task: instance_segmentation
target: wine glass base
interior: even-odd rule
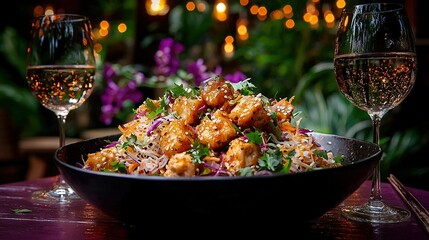
[[[47,203],[57,203],[64,204],[69,203],[73,200],[79,199],[79,196],[75,193],[73,189],[67,186],[55,186],[54,188],[48,191],[42,190],[33,192],[32,197],[32,199],[40,202]]]
[[[369,203],[364,204],[359,206],[346,206],[341,209],[341,215],[348,219],[360,222],[383,223],[396,223],[405,221],[410,218],[411,214],[408,210],[396,207],[386,205],[382,203],[378,203],[378,205],[374,206]]]

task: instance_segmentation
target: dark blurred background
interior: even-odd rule
[[[71,0],[31,1],[17,0],[9,3],[0,17],[0,183],[18,181],[57,174],[52,158],[57,143],[58,125],[54,114],[40,105],[32,95],[25,82],[25,55],[32,17],[48,11],[85,14],[91,19],[98,58],[98,70],[95,90],[87,102],[80,108],[70,112],[67,125],[67,137],[77,140],[108,134],[127,119],[124,114],[140,104],[127,102],[109,125],[100,120],[101,98],[105,85],[103,71],[105,64],[111,63],[120,66],[132,66],[150,76],[160,39],[171,37],[184,45],[185,50],[181,57],[184,62],[202,58],[209,69],[221,66],[224,73],[243,72],[267,96],[289,97],[295,96],[294,104],[303,118],[301,126],[322,132],[348,136],[372,141],[371,127],[368,115],[352,106],[338,91],[333,73],[332,62],[337,20],[343,6],[374,1],[333,1],[312,0],[304,1],[228,0],[161,1],[143,0]],[[429,32],[424,19],[429,3],[425,0],[405,0],[401,1],[383,1],[403,3],[407,10],[416,38],[419,69],[415,86],[410,94],[401,105],[387,113],[382,122],[381,136],[384,153],[382,164],[382,181],[392,172],[407,185],[429,190],[429,165],[425,150],[429,148],[429,129],[424,114],[427,94],[429,87],[429,74],[427,66],[429,59]],[[156,95],[157,86],[139,88],[147,98]],[[217,11],[218,4],[225,4],[226,12]],[[119,24],[125,24],[126,30],[118,30]],[[37,148],[38,144],[47,148],[43,151]],[[40,166],[37,174],[29,174]],[[38,137],[47,137],[43,141]]]

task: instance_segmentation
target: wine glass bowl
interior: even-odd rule
[[[88,99],[92,92],[94,87],[94,79],[96,64],[93,47],[93,42],[91,34],[92,28],[90,21],[86,16],[75,14],[55,14],[35,17],[32,22],[31,29],[31,37],[27,51],[27,61],[26,76],[27,82],[31,90],[40,103],[46,108],[54,112],[57,117],[59,126],[59,147],[65,146],[65,130],[66,118],[70,111],[79,107]],[[71,187],[59,175],[59,179],[54,188],[48,191],[38,191],[33,193],[33,198],[45,202],[53,202],[66,203],[78,197]]]
[[[417,68],[417,60],[414,36],[403,5],[395,3],[371,3],[352,6],[343,10],[340,18],[335,45],[334,56],[334,67],[336,79],[340,92],[355,106],[368,113],[372,121],[374,143],[379,144],[381,120],[388,111],[396,107],[405,99],[412,89],[415,83]],[[410,212],[404,209],[387,205],[383,202],[380,187],[380,162],[373,171],[371,195],[368,202],[359,206],[346,206],[342,208],[342,215],[349,219],[364,222],[391,223],[405,221],[410,217]]]
[[[41,104],[48,109],[60,115],[67,115],[70,111],[79,107],[83,104],[90,95],[93,89],[94,76],[95,70],[95,66],[85,65],[78,66],[72,65],[51,65],[49,66],[32,66],[27,68],[27,75],[29,79],[28,83],[31,89],[35,94]]]
[[[367,111],[370,115],[375,114],[382,116],[390,110],[400,104],[410,92],[415,82],[416,62],[416,58],[415,54],[401,53],[385,53],[371,54],[365,54],[337,57],[335,60],[335,67],[339,89],[350,102],[362,110]]]

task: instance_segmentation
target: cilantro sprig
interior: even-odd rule
[[[328,159],[328,155],[327,154],[331,151],[322,150],[318,150],[318,149],[313,151],[314,154],[325,159]],[[342,163],[344,160],[344,156],[338,155],[334,157],[334,162],[337,163]]]
[[[271,111],[270,116],[272,120],[272,121],[269,122],[269,128],[274,135],[277,139],[278,140],[282,140],[282,133],[278,125],[277,118],[277,114],[276,112],[272,112]]]
[[[126,167],[124,163],[118,162],[114,161],[116,162],[111,162],[110,165],[115,168],[114,169],[113,171],[121,173],[127,173],[127,171]]]
[[[234,89],[238,91],[242,94],[245,95],[251,95],[255,93],[256,86],[253,84],[249,82],[250,78],[248,78],[244,80],[236,83],[231,83]]]
[[[178,84],[174,84],[176,85],[170,89],[170,91],[173,97],[178,98],[176,97],[184,96],[190,98],[194,98],[194,97],[199,95],[201,90],[199,87],[184,87],[183,84],[179,85]]]
[[[290,169],[291,166],[293,161],[292,158],[296,154],[296,150],[290,150],[292,151],[288,152],[287,156],[285,158],[286,161],[285,162],[283,165],[283,169],[282,167],[281,172],[285,173],[289,173]]]
[[[260,168],[257,170],[268,170],[274,172],[280,171],[283,167],[282,163],[283,157],[282,152],[277,148],[275,149],[270,149],[263,154],[258,160],[258,163]]]
[[[191,155],[191,161],[195,163],[203,163],[202,159],[206,156],[208,156],[210,155],[210,151],[208,147],[202,144],[197,140],[195,140],[192,145],[192,148],[186,152]]]
[[[261,134],[256,128],[255,131],[251,132],[250,132],[244,135],[248,138],[250,144],[251,143],[258,145],[262,143],[263,141],[262,136],[261,138]]]
[[[164,95],[160,102],[160,106],[158,108],[155,104],[150,98],[146,99],[145,103],[145,107],[151,111],[151,112],[146,115],[149,119],[155,118],[156,117],[164,113],[165,113],[169,112],[167,110],[168,100],[165,95]]]
[[[137,136],[133,134],[131,134],[130,137],[126,137],[126,141],[123,141],[120,147],[126,151],[128,151],[129,146],[130,147],[134,149],[134,146],[137,145],[142,145],[142,143],[138,141]]]
[[[252,176],[254,175],[254,171],[253,168],[249,167],[246,167],[238,169],[238,171],[240,175],[241,176],[245,177],[248,176]]]

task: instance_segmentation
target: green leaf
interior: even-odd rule
[[[33,211],[29,209],[28,209],[12,209],[12,212],[17,213],[29,213]]]
[[[145,102],[145,107],[152,111],[146,115],[149,119],[155,118],[157,116],[165,112],[167,112],[167,107],[166,100],[165,96],[161,99],[160,106],[161,107],[156,107],[156,106],[152,100],[148,98]]]
[[[262,143],[262,139],[261,135],[259,131],[255,129],[255,131],[245,134],[245,136],[249,139],[249,143],[252,143],[258,145]]]
[[[130,137],[126,137],[126,141],[123,142],[121,146],[125,151],[128,151],[128,147],[130,147],[134,149],[134,146],[142,146],[143,144],[143,143],[138,141],[137,138],[137,136],[133,134],[132,133]]]
[[[127,173],[126,167],[124,163],[119,162],[115,161],[116,162],[112,162],[109,164],[113,167],[114,167],[116,168],[112,171],[122,173]]]
[[[202,158],[203,158],[210,155],[210,151],[208,147],[202,144],[197,140],[195,140],[192,145],[192,148],[186,152],[191,155],[191,161],[195,163],[203,163]]]
[[[240,92],[241,94],[246,95],[250,95],[254,94],[256,87],[254,84],[250,83],[250,78],[249,78],[242,81],[235,83],[231,83],[234,89]]]
[[[325,159],[328,159],[328,156],[326,151],[316,150],[315,150],[312,152],[316,155]]]
[[[253,169],[250,167],[243,167],[245,168],[240,168],[238,171],[240,175],[241,176],[245,177],[246,176],[253,176],[254,174]]]
[[[199,95],[200,93],[200,89],[197,87],[184,87],[183,84],[175,84],[170,90],[171,94],[176,98],[182,96],[189,97],[187,98],[192,98]]]
[[[262,157],[258,159],[258,163],[260,167],[259,171],[262,170],[268,170],[274,172],[281,170],[283,168],[282,164],[282,160],[283,156],[280,150],[278,149],[274,149],[276,150],[269,149],[268,151],[264,153]]]
[[[156,106],[151,99],[148,98],[145,102],[145,107],[152,111],[154,111],[158,108]]]

